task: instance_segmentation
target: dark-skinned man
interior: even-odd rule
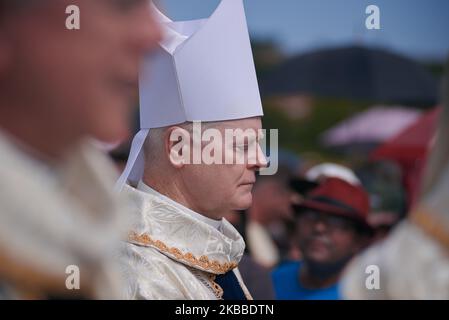
[[[361,186],[356,186],[338,178],[328,178],[307,194],[301,203],[294,206],[296,215],[296,241],[303,255],[303,261],[287,263],[277,268],[273,273],[273,278],[277,299],[288,300],[334,300],[340,298],[339,289],[339,283],[340,275],[349,260],[363,249],[369,243],[370,230],[366,222],[369,209],[369,201],[368,196]]]

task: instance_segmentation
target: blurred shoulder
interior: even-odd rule
[[[371,248],[353,260],[345,271],[341,286],[342,293],[345,298],[354,299],[435,299],[442,298],[449,299],[449,259],[443,247],[422,231],[419,227],[408,221],[404,222],[396,228],[389,238]],[[380,288],[376,290],[368,290],[366,286],[367,279],[370,274],[366,272],[370,266],[375,266],[379,271],[379,280]]]

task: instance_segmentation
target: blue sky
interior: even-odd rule
[[[249,29],[252,37],[256,39],[274,39],[286,54],[293,54],[328,46],[336,46],[353,43],[358,43],[386,48],[419,59],[434,59],[441,60],[449,55],[449,0],[287,0],[244,0]],[[178,20],[184,20],[207,17],[214,11],[220,0],[161,0],[171,18]],[[380,8],[381,30],[366,30],[365,25],[365,8],[372,3]]]

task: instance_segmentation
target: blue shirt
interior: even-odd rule
[[[307,289],[302,286],[299,281],[299,273],[302,263],[300,262],[289,262],[280,266],[272,272],[272,276],[276,297],[279,300],[338,300],[340,299],[338,283],[329,287],[321,289]]]

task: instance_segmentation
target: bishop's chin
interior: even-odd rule
[[[251,192],[249,191],[250,192],[246,192],[239,197],[237,205],[235,209],[236,210],[246,210],[250,208],[252,204],[252,200],[253,201]]]

